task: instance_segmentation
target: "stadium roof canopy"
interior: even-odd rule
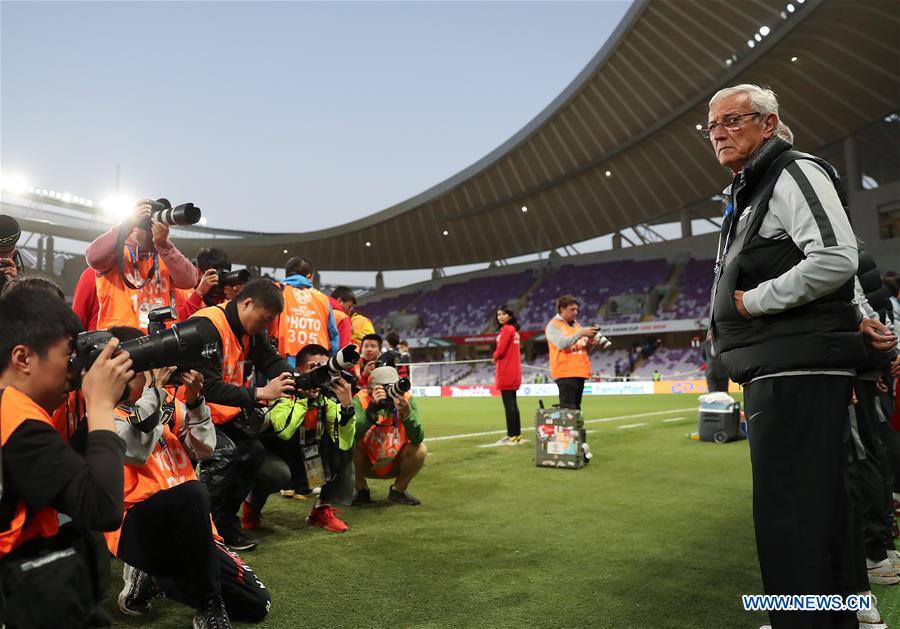
[[[509,258],[575,243],[637,225],[657,222],[715,196],[729,180],[729,174],[716,163],[708,142],[700,137],[695,126],[706,121],[706,102],[716,90],[736,83],[769,85],[779,95],[782,118],[794,129],[800,149],[813,151],[849,135],[900,108],[900,7],[895,0],[838,1],[808,0],[637,0],[604,46],[577,77],[548,107],[505,143],[470,167],[416,196],[357,221],[314,232],[290,234],[221,234],[229,239],[179,238],[179,248],[191,255],[203,246],[226,245],[233,260],[247,264],[278,267],[291,255],[306,255],[322,270],[386,270],[442,267]],[[36,231],[71,237],[79,236],[42,223]],[[403,247],[378,246],[400,238]],[[711,202],[705,211],[709,217],[717,210]]]

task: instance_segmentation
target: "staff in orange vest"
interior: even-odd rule
[[[279,286],[268,279],[259,278],[250,281],[234,299],[221,305],[202,309],[193,316],[209,318],[218,333],[220,349],[224,359],[222,363],[210,360],[200,365],[197,370],[204,376],[204,394],[216,427],[217,444],[213,455],[201,464],[200,479],[209,490],[211,509],[216,527],[232,550],[249,550],[258,545],[256,541],[242,533],[237,517],[237,511],[250,489],[266,453],[257,436],[265,418],[261,404],[289,395],[293,390],[292,369],[277,353],[270,343],[266,330],[283,310],[283,297]],[[261,376],[270,379],[264,387],[246,385],[250,366]]]
[[[38,614],[44,626],[84,626],[97,604],[94,592],[103,585],[93,582],[90,559],[82,554],[83,543],[90,546],[94,538],[72,531],[116,529],[123,513],[123,443],[114,431],[113,410],[128,381],[134,376],[127,351],[113,356],[119,341],[113,340],[101,352],[81,381],[86,406],[87,442],[84,458],[65,442],[55,428],[50,414],[65,401],[70,386],[69,361],[75,335],[82,330],[79,320],[62,299],[39,287],[12,287],[0,300],[0,347],[6,348],[0,359],[0,456],[3,466],[3,498],[0,507],[0,555],[6,576],[21,572],[23,563],[38,559],[43,570],[32,572],[33,581],[26,585],[14,578],[0,579],[4,597],[3,621],[9,626],[34,626]],[[59,527],[58,513],[67,513],[74,525]]]
[[[137,203],[130,217],[97,238],[87,248],[85,256],[88,263],[97,273],[96,285],[98,306],[97,329],[104,329],[114,326],[129,326],[146,330],[149,312],[158,307],[177,307],[175,289],[193,289],[199,281],[199,271],[169,240],[169,227],[154,220],[150,222],[150,229],[146,229],[146,221],[150,219],[150,200],[144,199]],[[118,250],[120,230],[129,232],[123,250]],[[119,255],[122,262],[122,273],[118,267]]]
[[[556,303],[557,315],[546,325],[545,332],[549,348],[551,374],[559,389],[560,407],[580,410],[585,381],[591,377],[591,364],[588,351],[599,328],[594,326],[582,327],[577,320],[579,301],[572,295],[562,295]]]
[[[261,621],[267,614],[270,600],[267,590],[237,556],[223,546],[211,523],[208,492],[195,476],[193,459],[202,460],[211,456],[216,444],[216,434],[208,408],[201,394],[203,383],[202,375],[192,370],[181,375],[180,391],[184,401],[176,400],[167,386],[175,367],[135,374],[128,386],[126,399],[116,407],[116,431],[125,443],[124,491],[125,495],[125,512],[120,529],[106,534],[109,551],[125,562],[124,586],[118,597],[119,608],[127,615],[143,615],[150,611],[152,599],[159,593],[196,608],[194,626],[228,626],[229,618],[252,622]],[[115,326],[110,332],[122,342],[142,336],[140,329]],[[177,532],[171,536],[163,531]]]
[[[288,260],[285,269],[286,277],[281,282],[283,294],[284,306],[278,321],[275,334],[278,340],[278,352],[294,367],[296,356],[303,347],[313,344],[325,347],[332,356],[342,347],[332,307],[328,297],[315,288],[312,281],[316,271],[311,262],[303,257],[295,256]]]

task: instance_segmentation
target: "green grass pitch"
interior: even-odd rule
[[[746,440],[722,445],[692,441],[686,436],[697,428],[696,395],[586,396],[583,409],[587,424],[594,460],[582,470],[539,469],[533,466],[533,419],[537,398],[519,398],[527,444],[516,447],[476,447],[496,441],[504,430],[502,403],[498,398],[418,400],[428,438],[492,431],[497,434],[431,441],[426,465],[409,490],[424,502],[419,508],[386,504],[387,481],[369,481],[376,507],[344,508],[341,515],[351,529],[341,535],[310,528],[302,522],[311,503],[272,496],[265,510],[259,549],[241,555],[270,589],[273,601],[265,627],[513,627],[756,628],[767,622],[765,614],[742,611],[741,593],[762,593],[753,535],[749,454]],[[106,604],[118,626],[189,627],[193,610],[168,600],[156,601],[150,618],[132,619],[115,608],[115,595],[121,587],[121,562],[114,562],[112,586]],[[883,618],[891,626],[900,625],[900,586],[874,588]]]

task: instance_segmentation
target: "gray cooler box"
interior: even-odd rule
[[[725,393],[726,399],[722,398],[716,399],[704,399],[710,396],[704,396],[700,398],[701,403],[699,409],[699,437],[701,441],[724,443],[742,438],[740,427],[740,404]]]
[[[536,412],[535,429],[535,465],[539,467],[546,467],[570,469],[579,469],[585,465],[584,451],[582,447],[582,437],[584,424],[581,410],[552,408],[548,409],[540,408]]]

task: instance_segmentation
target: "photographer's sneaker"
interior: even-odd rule
[[[420,500],[407,492],[401,492],[395,489],[393,485],[389,489],[388,501],[411,506],[416,506],[421,504]]]
[[[857,593],[861,596],[871,596],[871,606],[867,609],[862,609],[857,612],[857,617],[860,627],[864,627],[867,629],[871,629],[874,627],[887,627],[882,622],[880,615],[877,608],[877,597],[869,591]]]
[[[868,573],[868,579],[870,584],[875,584],[890,585],[900,583],[900,576],[898,576],[897,571],[889,559],[885,559],[879,562],[874,561],[867,558],[866,561]]]
[[[236,516],[231,518],[221,525],[217,524],[216,527],[226,546],[234,551],[247,551],[252,550],[257,547],[258,543],[256,540],[246,535],[242,532]]]
[[[344,532],[348,530],[348,526],[336,516],[335,511],[330,505],[321,505],[315,507],[305,519],[306,523],[311,526],[316,526],[332,532]]]
[[[364,506],[373,504],[369,488],[364,489],[359,489],[355,491],[351,504],[351,506]]]
[[[151,600],[156,597],[162,597],[162,593],[157,587],[150,575],[125,563],[123,573],[124,586],[117,599],[119,608],[124,614],[135,616],[143,615],[151,611]]]
[[[254,530],[261,528],[261,516],[246,499],[242,504],[241,525],[243,529]]]
[[[522,443],[521,436],[509,437],[511,436],[506,436],[501,439],[497,441],[495,445],[502,446],[514,446],[518,445]]]
[[[585,442],[582,443],[582,448],[584,455],[585,463],[588,463],[593,457],[589,444]]]
[[[231,629],[231,624],[221,594],[211,599],[197,609],[193,619],[193,629]]]

